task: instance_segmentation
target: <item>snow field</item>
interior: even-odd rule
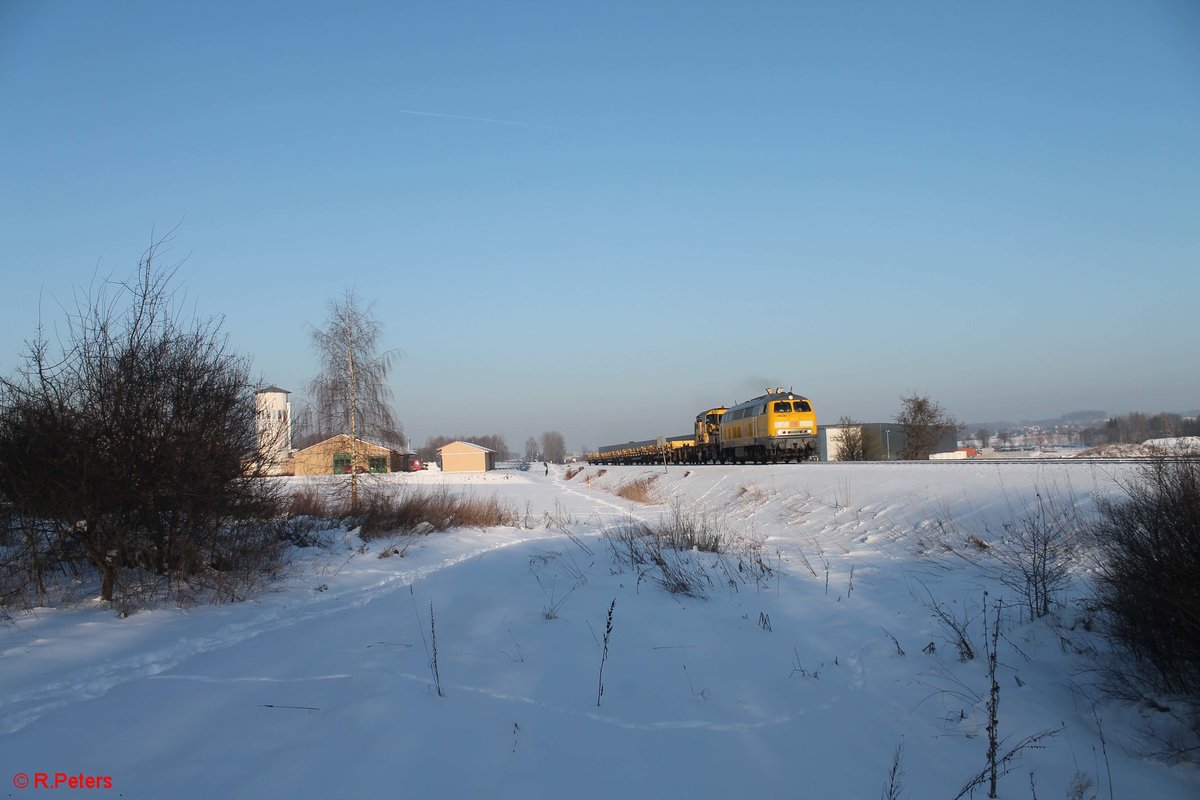
[[[1080,624],[1088,565],[1082,558],[1076,587],[1053,618],[1027,623],[992,570],[943,550],[938,541],[996,537],[1042,493],[1087,512],[1130,468],[1065,462],[1061,465],[814,465],[683,468],[590,468],[567,483],[561,474],[495,473],[461,484],[439,474],[414,476],[419,482],[503,498],[537,526],[421,536],[403,557],[376,558],[384,540],[359,553],[357,539],[343,531],[330,551],[297,550],[291,574],[277,589],[241,605],[141,612],[123,620],[92,606],[19,615],[0,627],[0,770],[109,774],[125,797],[395,796],[506,797],[740,796],[760,793],[807,798],[878,796],[896,747],[903,742],[906,794],[913,798],[952,797],[985,762],[987,678],[982,654],[964,664],[928,606],[935,601],[967,621],[981,646],[983,593],[1005,598],[1004,635],[1000,645],[1000,730],[1010,741],[1062,725],[1062,732],[1021,755],[1001,786],[1001,797],[1029,797],[1032,770],[1039,797],[1063,797],[1078,772],[1115,797],[1194,798],[1200,786],[1195,770],[1146,759],[1145,711],[1101,698],[1089,673],[1104,643]],[[714,580],[706,599],[672,595],[613,558],[602,531],[632,519],[654,523],[673,506],[714,518],[729,538],[755,543],[774,572],[761,586],[734,578],[713,553],[688,553]],[[660,505],[637,505],[613,494],[621,482],[653,474]],[[616,600],[600,705],[596,705],[606,613]],[[429,662],[434,632],[444,697],[437,696]],[[1102,721],[1109,763],[1100,749],[1096,713]]]

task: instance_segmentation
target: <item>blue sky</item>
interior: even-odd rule
[[[392,374],[397,410],[411,437],[500,432],[518,449],[527,436],[557,428],[573,447],[685,433],[695,412],[782,384],[812,397],[821,418],[890,419],[905,392],[929,393],[963,421],[1041,418],[1079,409],[1186,411],[1200,407],[1196,312],[1200,288],[1200,6],[1192,2],[293,3],[4,2],[0,6],[0,371],[10,373],[38,321],[60,318],[59,302],[97,275],[127,275],[152,236],[180,224],[168,255],[197,311],[224,317],[224,329],[267,381],[300,392],[316,368],[306,331],[348,287],[374,302],[388,342],[406,353]]]

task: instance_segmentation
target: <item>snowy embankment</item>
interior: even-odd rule
[[[901,744],[906,798],[952,798],[985,764],[988,689],[982,608],[1004,598],[998,669],[1000,734],[1010,745],[1043,731],[1058,731],[1015,757],[1000,796],[1057,798],[1090,781],[1082,797],[1192,798],[1200,791],[1196,770],[1146,758],[1154,712],[1104,699],[1092,678],[1105,650],[1085,611],[1089,562],[1081,557],[1056,613],[1031,623],[983,548],[1041,507],[1087,514],[1131,469],[1130,465],[1053,464],[831,465],[588,469],[567,481],[563,471],[491,474],[460,481],[436,474],[387,478],[500,496],[523,517],[524,526],[419,537],[403,557],[379,558],[385,540],[365,546],[343,531],[332,550],[296,550],[291,575],[271,592],[238,605],[144,611],[124,620],[93,606],[15,615],[0,626],[0,771],[105,776],[124,797],[630,797],[878,797]],[[638,520],[655,522],[676,507],[704,516],[736,554],[689,553],[706,597],[671,594],[655,582],[653,572],[617,562],[602,532]],[[963,622],[979,656],[962,662],[949,628],[935,619],[936,608]],[[613,494],[624,482],[648,477],[659,504],[635,504]],[[760,582],[749,575],[750,559],[771,569]]]

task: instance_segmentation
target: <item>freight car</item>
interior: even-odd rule
[[[659,463],[698,464],[702,463],[803,461],[810,459],[815,451],[817,421],[810,400],[780,388],[766,390],[766,394],[730,407],[719,406],[702,412],[696,416],[692,435],[606,446],[587,457],[590,464],[650,464]]]
[[[695,441],[693,436],[678,436],[661,439],[638,441],[600,447],[597,453],[588,455],[588,462],[594,464],[621,465],[663,463],[664,457],[668,463],[683,463],[681,453],[694,447]]]

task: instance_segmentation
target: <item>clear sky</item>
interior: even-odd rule
[[[128,275],[152,235],[180,224],[168,255],[198,312],[225,317],[224,329],[267,382],[300,392],[316,368],[306,330],[347,287],[374,302],[388,342],[406,353],[392,374],[397,410],[411,437],[502,432],[515,450],[543,430],[560,429],[571,448],[688,432],[694,413],[781,385],[810,396],[822,420],[892,418],[906,392],[928,393],[962,421],[1033,419],[1080,409],[1189,411],[1200,404],[1200,3],[1184,0],[1053,2],[801,2],[207,3],[0,1],[0,371],[10,373],[38,321],[59,318],[58,303],[98,274]]]

